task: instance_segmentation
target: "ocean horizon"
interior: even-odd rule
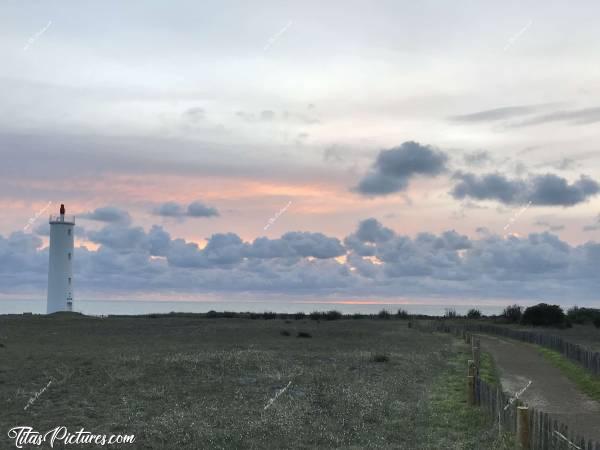
[[[384,309],[394,314],[399,309],[403,309],[412,314],[420,314],[436,316],[442,316],[447,309],[453,309],[460,314],[465,314],[470,308],[476,308],[486,315],[500,314],[506,305],[474,304],[389,303],[385,302],[315,301],[308,302],[304,301],[191,301],[143,300],[80,300],[74,302],[74,311],[89,315],[141,315],[155,313],[186,312],[193,313],[204,313],[212,310],[217,311],[250,312],[265,312],[288,313],[336,310],[346,314],[360,313],[365,314],[375,314]],[[46,299],[0,299],[0,315],[29,313],[38,314],[46,314]]]

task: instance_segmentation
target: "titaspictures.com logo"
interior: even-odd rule
[[[66,426],[59,426],[50,430],[43,434],[27,426],[18,426],[9,430],[8,437],[15,440],[15,446],[22,449],[24,445],[31,446],[40,446],[45,443],[49,444],[51,448],[60,443],[64,446],[69,445],[77,445],[88,444],[106,446],[104,445],[132,444],[135,440],[135,435],[115,435],[97,434],[87,431],[83,428],[76,432],[69,432]]]

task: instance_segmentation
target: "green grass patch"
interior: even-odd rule
[[[499,434],[493,420],[481,408],[468,406],[466,401],[467,397],[466,386],[467,361],[471,357],[465,346],[461,345],[459,351],[451,356],[447,370],[438,377],[431,390],[428,401],[428,414],[424,426],[428,427],[428,446],[424,448],[465,449],[473,449],[508,450],[514,448],[514,438],[508,433]],[[486,372],[491,379],[495,379],[493,362],[488,354]],[[484,359],[482,353],[482,364]]]
[[[561,370],[565,376],[575,383],[580,390],[595,400],[600,401],[600,378],[591,374],[585,369],[577,364],[570,361],[563,356],[558,352],[546,348],[540,347],[539,350],[542,355],[549,361]]]
[[[480,378],[487,383],[494,386],[499,385],[500,381],[496,365],[490,353],[486,352],[481,352],[480,358]]]

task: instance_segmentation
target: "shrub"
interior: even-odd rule
[[[467,314],[467,318],[472,319],[478,319],[482,317],[481,311],[473,308],[474,309],[470,309]]]
[[[337,320],[342,318],[343,316],[341,312],[335,310],[331,310],[326,313],[325,312],[325,316],[326,320]]]
[[[581,308],[574,306],[567,311],[567,315],[568,319],[574,323],[580,324],[589,323],[589,322],[594,323],[595,319],[600,318],[600,309],[588,308]]]
[[[522,316],[522,312],[523,308],[520,306],[515,304],[507,307],[503,310],[502,317],[508,321],[511,322],[518,322],[521,320]]]
[[[297,320],[301,320],[305,318],[306,314],[303,312],[298,312],[294,314],[294,319]]]
[[[279,333],[283,336],[290,336],[291,334],[290,332],[286,330],[283,330]]]
[[[566,324],[566,317],[562,309],[557,305],[549,305],[541,302],[540,304],[527,308],[523,314],[521,321],[522,323],[537,326],[561,326]]]
[[[384,362],[388,362],[389,360],[390,359],[388,355],[380,353],[377,353],[372,356],[372,361],[380,363]]]
[[[206,314],[207,319],[208,318],[216,318],[218,317],[218,313],[216,311],[212,310],[208,311]]]
[[[235,318],[237,315],[237,313],[229,311],[224,311],[223,313],[223,317],[226,318]]]
[[[378,318],[381,319],[388,319],[392,316],[391,315],[387,310],[383,309],[378,314]]]
[[[323,314],[322,312],[314,311],[312,312],[311,312],[309,316],[311,320],[319,320],[323,318]]]
[[[261,314],[255,312],[251,312],[249,315],[250,319],[257,319],[261,318]]]
[[[263,318],[267,320],[272,320],[277,318],[277,314],[274,312],[264,312],[263,314]]]
[[[297,334],[298,339],[299,338],[310,338],[313,336],[310,333],[301,331]]]
[[[594,319],[593,323],[596,328],[600,328],[600,317],[596,317],[598,318]]]
[[[446,308],[445,311],[444,317],[447,318],[456,318],[459,316],[454,308]]]
[[[398,309],[397,313],[396,315],[398,319],[409,319],[410,317],[409,313],[406,310],[402,309]]]
[[[354,313],[352,316],[352,319],[363,319],[366,317],[362,314],[358,313]]]

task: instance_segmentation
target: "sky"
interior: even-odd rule
[[[48,214],[57,212],[62,202],[76,218],[75,298],[180,299],[324,299],[423,302],[469,299],[477,302],[550,301],[563,304],[598,305],[600,250],[600,66],[596,63],[600,39],[598,2],[533,1],[529,2],[281,1],[28,1],[4,0],[0,5],[0,97],[0,206],[5,212],[0,223],[0,298],[45,297],[48,259]]]

